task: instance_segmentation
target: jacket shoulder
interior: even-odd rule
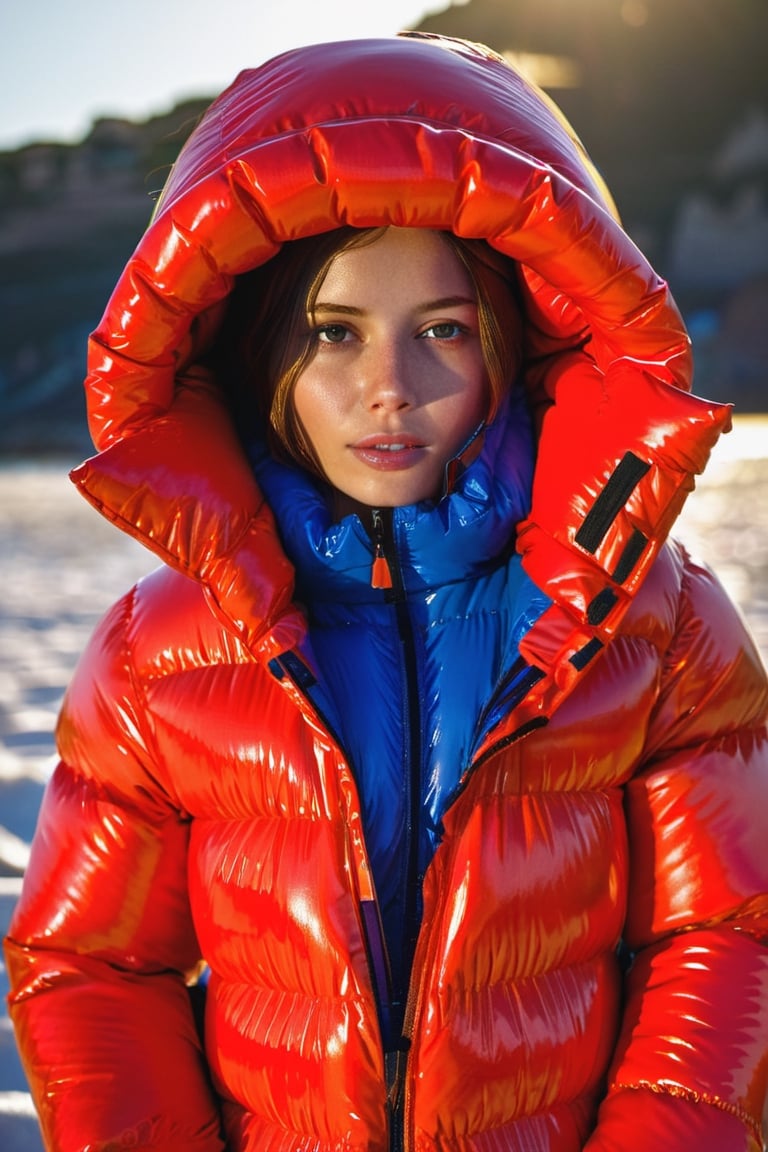
[[[658,703],[649,738],[650,748],[692,746],[723,738],[738,731],[763,729],[768,715],[768,683],[760,654],[741,613],[711,568],[693,557],[681,543],[672,540],[663,548],[626,620],[627,632],[651,636],[659,649],[661,661]]]
[[[94,631],[78,663],[63,702],[56,733],[60,757],[80,774],[122,790],[123,785],[133,788],[138,780],[147,783],[157,760],[153,722],[148,700],[153,683],[163,678],[211,666],[254,662],[254,658],[218,621],[207,602],[204,590],[192,579],[163,566],[141,580],[109,609]]]
[[[130,649],[135,672],[143,679],[152,679],[190,668],[222,663],[252,663],[254,658],[237,637],[224,626],[214,612],[205,588],[195,580],[166,566],[162,566],[140,581],[124,600],[124,641]]]

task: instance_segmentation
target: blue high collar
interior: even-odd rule
[[[405,592],[418,593],[451,582],[468,579],[487,571],[508,551],[517,525],[529,510],[534,458],[533,436],[527,406],[518,389],[504,401],[494,422],[484,430],[482,447],[475,458],[455,480],[452,489],[438,501],[425,501],[393,509],[393,531]],[[370,533],[355,513],[333,522],[326,497],[318,483],[303,469],[276,461],[263,447],[251,454],[256,477],[275,516],[285,551],[297,570],[297,596],[306,602],[337,601],[360,603],[380,600],[384,593],[371,587],[372,543]]]

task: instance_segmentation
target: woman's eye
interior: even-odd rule
[[[342,324],[325,324],[318,327],[316,331],[318,341],[325,343],[341,343],[346,339],[349,334],[348,328]]]
[[[434,339],[443,340],[452,339],[462,334],[465,330],[462,325],[455,322],[441,322],[431,326],[420,333],[420,337],[430,339]]]

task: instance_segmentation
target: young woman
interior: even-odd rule
[[[300,49],[236,79],[195,131],[91,341],[87,395],[97,455],[73,475],[102,514],[147,543],[164,562],[108,613],[77,668],[57,729],[61,759],[46,792],[24,889],[6,941],[14,1025],[49,1150],[99,1149],[478,1152],[759,1152],[768,1070],[767,683],[753,644],[715,577],[667,536],[730,411],[690,395],[689,340],[668,291],[624,233],[588,160],[552,107],[501,60],[476,45],[411,36]],[[204,1022],[196,1027],[194,984],[205,970]]]

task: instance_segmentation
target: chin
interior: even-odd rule
[[[436,499],[432,490],[417,489],[406,492],[394,491],[390,488],[380,492],[378,500],[374,497],[368,498],[361,502],[369,507],[378,508],[394,508],[417,504],[422,501]]]

